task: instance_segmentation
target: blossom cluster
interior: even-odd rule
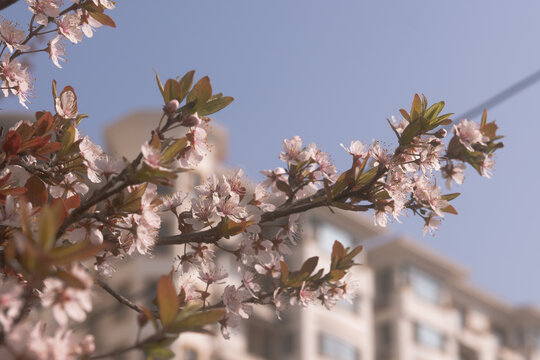
[[[86,116],[79,112],[75,90],[68,85],[59,93],[53,81],[53,112],[38,111],[34,121],[19,121],[0,136],[0,358],[5,359],[84,359],[95,351],[92,334],[74,334],[74,325],[85,321],[93,309],[92,296],[94,286],[99,286],[139,314],[139,325],[154,324],[152,336],[138,340],[133,348],[142,349],[150,360],[171,353],[167,346],[184,331],[200,331],[204,326],[219,325],[225,338],[253,313],[255,306],[271,306],[279,317],[291,306],[323,305],[330,310],[338,301],[355,296],[349,272],[361,247],[345,248],[336,238],[328,266],[320,268],[317,256],[305,260],[297,270],[289,262],[297,247],[299,214],[321,206],[361,212],[373,211],[374,223],[386,227],[390,215],[397,220],[407,212],[422,217],[425,231],[434,231],[446,213],[458,213],[450,203],[459,193],[444,194],[436,181],[442,177],[448,185],[463,183],[466,163],[484,177],[491,176],[494,152],[502,146],[496,125],[484,116],[479,124],[464,119],[452,127],[453,137],[446,143],[450,114],[440,115],[445,103],[440,102],[429,107],[426,98],[415,95],[410,113],[401,109],[402,120],[388,121],[399,142],[392,152],[376,141],[369,145],[356,140],[343,148],[353,159],[350,168],[340,173],[327,154],[315,144],[305,146],[299,136],[284,140],[279,158],[285,165],[261,172],[265,180],[255,185],[246,180],[242,170],[210,176],[200,185],[162,197],[157,187],[172,187],[179,174],[198,168],[209,150],[207,130],[211,115],[229,105],[233,98],[214,93],[207,76],[194,83],[194,70],[164,83],[155,75],[163,101],[163,115],[134,160],[114,159],[77,129]],[[112,0],[76,1],[63,11],[61,0],[26,0],[33,15],[28,34],[5,20],[0,24],[3,57],[0,74],[5,94],[16,94],[24,106],[31,88],[30,76],[17,58],[30,51],[29,42],[51,24],[55,29],[46,49],[57,67],[63,39],[77,44],[85,35],[89,37],[100,24],[115,25],[103,11],[114,8]],[[183,250],[176,258],[172,272],[157,281],[156,308],[149,309],[120,296],[106,282],[120,263],[133,256],[150,256],[156,246],[182,245]],[[174,235],[159,237],[163,214],[173,215],[177,226]],[[218,265],[220,257],[231,260],[230,274]]]
[[[28,71],[28,67],[18,60],[21,55],[38,52],[47,52],[54,65],[61,68],[60,61],[65,61],[65,43],[70,42],[74,44],[81,42],[84,36],[91,38],[96,29],[104,25],[115,27],[114,21],[103,12],[107,9],[115,9],[115,3],[110,0],[71,0],[72,4],[62,10],[64,0],[26,0],[28,9],[33,14],[27,31],[18,28],[17,24],[5,19],[0,19],[0,79],[2,83],[2,91],[5,97],[12,95],[17,96],[21,105],[27,108],[26,104],[34,92],[33,79]],[[49,40],[46,47],[42,49],[33,49],[33,43],[37,43],[44,36],[49,36]]]

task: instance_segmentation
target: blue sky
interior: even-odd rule
[[[162,101],[155,85],[153,68],[165,79],[196,69],[199,76],[210,75],[214,89],[235,97],[235,102],[215,117],[230,133],[229,165],[244,168],[252,178],[261,179],[258,170],[280,165],[277,158],[283,138],[299,135],[307,142],[316,142],[331,154],[340,169],[345,169],[351,160],[338,145],[354,139],[370,142],[375,138],[394,144],[394,138],[384,118],[398,114],[399,107],[409,108],[414,92],[423,93],[433,102],[445,99],[448,111],[461,113],[540,68],[540,3],[533,1],[512,2],[504,1],[358,1],[354,0],[240,1],[119,0],[111,15],[117,23],[117,29],[104,28],[81,44],[67,47],[69,61],[60,71],[43,55],[34,59],[37,93],[30,110],[51,109],[50,86],[53,77],[61,86],[72,85],[78,94],[80,111],[90,115],[81,128],[95,139],[101,139],[103,128],[119,117],[137,109],[158,108]],[[436,237],[422,237],[422,225],[418,218],[407,218],[391,227],[391,232],[408,234],[469,268],[473,282],[513,303],[540,303],[540,288],[534,275],[540,273],[540,237],[536,228],[539,175],[537,141],[540,124],[537,106],[540,95],[540,83],[489,111],[489,119],[496,119],[507,147],[498,153],[495,178],[488,180],[469,172],[465,184],[458,189],[464,195],[453,203],[461,214],[446,219]],[[21,2],[3,13],[8,18],[25,19],[26,6]],[[2,101],[2,109],[20,110],[14,101]]]

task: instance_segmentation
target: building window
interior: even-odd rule
[[[461,344],[459,346],[459,360],[478,360],[478,356],[477,352],[470,348]]]
[[[409,265],[407,270],[409,284],[413,289],[417,295],[424,299],[434,303],[440,303],[442,299],[442,284],[440,280],[434,276],[422,270],[415,266]]]
[[[316,232],[317,239],[319,244],[321,248],[329,253],[331,252],[334,243],[337,239],[345,248],[354,246],[354,241],[352,236],[347,232],[331,224],[324,222],[325,223],[317,223]]]
[[[383,307],[389,304],[392,294],[394,281],[392,268],[384,268],[376,272],[375,281],[375,301],[376,307]]]
[[[375,339],[376,347],[376,359],[386,359],[391,353],[392,346],[393,340],[392,326],[391,322],[385,322],[378,325],[376,329]]]
[[[493,326],[492,327],[492,331],[497,341],[498,346],[503,347],[501,346],[505,346],[507,342],[506,339],[506,334],[505,330],[502,327],[495,325]]]
[[[196,351],[192,349],[187,348],[185,349],[184,350],[183,359],[186,360],[199,360],[198,355]]]
[[[264,324],[257,324],[247,323],[247,332],[248,352],[252,354],[261,358],[270,360],[274,358],[274,337],[272,332]]]
[[[347,342],[343,340],[333,336],[326,333],[319,333],[319,350],[321,354],[337,360],[360,360],[358,349],[354,345]]]
[[[293,353],[295,349],[295,346],[296,338],[294,333],[290,333],[288,334],[282,335],[281,348],[281,353],[284,357]]]
[[[443,350],[445,343],[445,339],[444,335],[435,329],[425,325],[416,323],[414,326],[414,331],[415,341],[419,344],[441,350]]]

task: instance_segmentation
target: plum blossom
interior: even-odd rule
[[[207,134],[205,130],[199,127],[192,128],[186,136],[189,141],[189,144],[186,148],[186,150],[180,158],[177,164],[182,168],[193,168],[197,166],[203,159],[208,147],[207,142]]]
[[[462,119],[458,125],[454,125],[452,131],[453,129],[454,134],[458,137],[460,142],[470,151],[474,151],[472,145],[477,144],[486,145],[484,141],[487,139],[481,133],[479,125],[473,121]]]
[[[13,321],[18,316],[23,304],[22,296],[23,292],[23,287],[13,278],[7,278],[3,279],[0,279],[0,324],[4,333],[9,332]]]
[[[79,15],[72,13],[68,13],[57,20],[58,29],[60,34],[64,36],[73,43],[77,43],[82,41],[83,37],[83,33],[80,27],[81,20]]]
[[[217,267],[214,262],[209,262],[207,263],[203,263],[199,271],[199,279],[205,283],[210,285],[211,284],[222,284],[221,280],[222,280],[228,277],[228,273],[222,268]]]
[[[212,198],[202,199],[204,198],[197,198],[192,200],[192,218],[188,218],[183,221],[186,223],[192,225],[193,229],[198,231],[219,221],[219,217],[216,211],[216,206]]]
[[[76,194],[77,193],[84,195],[88,192],[89,188],[84,182],[72,173],[68,173],[64,178],[62,182],[57,185],[51,186],[49,190],[52,196],[56,198],[66,197],[66,198]]]
[[[59,97],[55,99],[55,108],[58,114],[62,117],[66,119],[74,119],[78,116],[77,103],[77,97],[72,87],[66,87],[62,92]]]
[[[71,268],[70,273],[81,282],[84,287],[83,289],[76,288],[68,286],[62,281],[56,278],[46,278],[44,281],[44,289],[41,298],[44,307],[51,307],[55,319],[60,326],[65,327],[70,318],[78,322],[83,322],[86,318],[86,313],[92,310],[91,293],[90,288],[93,282],[89,274],[79,265],[76,265]]]
[[[71,231],[68,236],[68,240],[74,243],[84,241],[88,241],[93,244],[99,244],[103,243],[103,235],[101,231],[97,227],[93,226],[98,224],[90,224],[85,227],[78,227]]]
[[[262,170],[261,173],[268,178],[262,183],[265,189],[271,186],[272,191],[275,195],[281,193],[281,190],[279,189],[278,182],[282,182],[288,185],[288,179],[286,170],[280,167],[278,167],[273,170]]]
[[[451,191],[452,185],[452,181],[458,184],[462,184],[465,178],[464,171],[466,167],[464,163],[459,163],[455,166],[453,163],[449,163],[441,169],[441,174],[444,179],[446,179],[446,188]]]
[[[434,234],[434,231],[438,230],[441,223],[441,219],[435,216],[435,213],[431,212],[430,212],[426,218],[424,220],[425,222],[423,230],[424,237],[429,229],[430,234]]]
[[[23,68],[20,62],[16,60],[11,61],[9,55],[5,53],[0,65],[1,70],[0,73],[0,77],[2,81],[3,93],[6,98],[11,93],[18,96],[20,104],[26,108],[28,108],[26,104],[28,98],[33,92],[32,80],[29,73],[27,72],[27,68]]]
[[[4,19],[0,24],[0,37],[7,47],[11,53],[15,50],[21,50],[21,51],[29,49],[29,46],[25,45],[22,45],[26,35],[24,30],[17,29],[15,25],[8,21]]]
[[[311,291],[306,288],[306,282],[304,281],[299,291],[297,296],[291,296],[290,300],[290,304],[294,306],[294,305],[299,304],[304,307],[306,307],[314,301],[316,296],[316,292],[315,291]]]
[[[63,37],[59,35],[50,40],[47,50],[49,52],[49,56],[52,61],[57,68],[62,68],[61,64],[60,66],[60,61],[66,61],[65,59],[60,56],[66,55],[64,44],[61,41]]]
[[[233,285],[229,285],[224,288],[222,298],[223,302],[228,313],[232,313],[241,317],[247,319],[252,311],[251,307],[245,304],[244,301],[250,298],[250,294],[247,290],[242,288],[238,289]]]
[[[49,336],[45,335],[46,325],[39,322],[32,326],[29,322],[25,322],[16,326],[12,331],[6,334],[5,342],[10,349],[0,348],[0,358],[7,360],[27,359],[38,360],[76,360],[83,356],[88,356],[92,354],[95,349],[94,339],[92,335],[86,335],[80,343],[77,342],[72,332],[63,328],[58,328],[53,336]]]
[[[160,166],[161,156],[161,152],[158,148],[154,148],[150,143],[147,142],[142,145],[141,150],[142,155],[143,153],[143,159],[146,164],[153,168],[162,169],[164,168]]]
[[[366,157],[368,153],[368,149],[366,145],[365,145],[361,142],[357,140],[355,141],[351,141],[349,148],[346,147],[342,144],[340,144],[341,147],[351,155],[356,158],[364,158]]]
[[[60,8],[63,4],[63,0],[26,0],[29,6],[29,10],[36,15],[36,23],[46,26],[49,21],[49,17],[54,19],[58,17],[60,13]]]
[[[307,161],[311,155],[308,152],[302,149],[302,141],[299,136],[295,136],[289,140],[283,140],[283,150],[280,154],[279,157],[281,160],[289,163],[295,165],[299,163]]]
[[[481,170],[482,176],[489,178],[493,175],[493,170],[495,163],[495,162],[492,155],[486,155],[481,165]]]
[[[91,38],[93,35],[94,29],[97,28],[101,27],[101,23],[96,20],[92,17],[88,11],[82,9],[78,9],[76,13],[77,15],[80,19],[80,26],[82,31],[86,37]]]

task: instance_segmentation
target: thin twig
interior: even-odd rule
[[[101,287],[112,296],[119,302],[122,304],[127,306],[140,314],[143,310],[137,305],[127,298],[117,292],[109,286],[106,282],[99,278],[96,279],[97,284]]]

